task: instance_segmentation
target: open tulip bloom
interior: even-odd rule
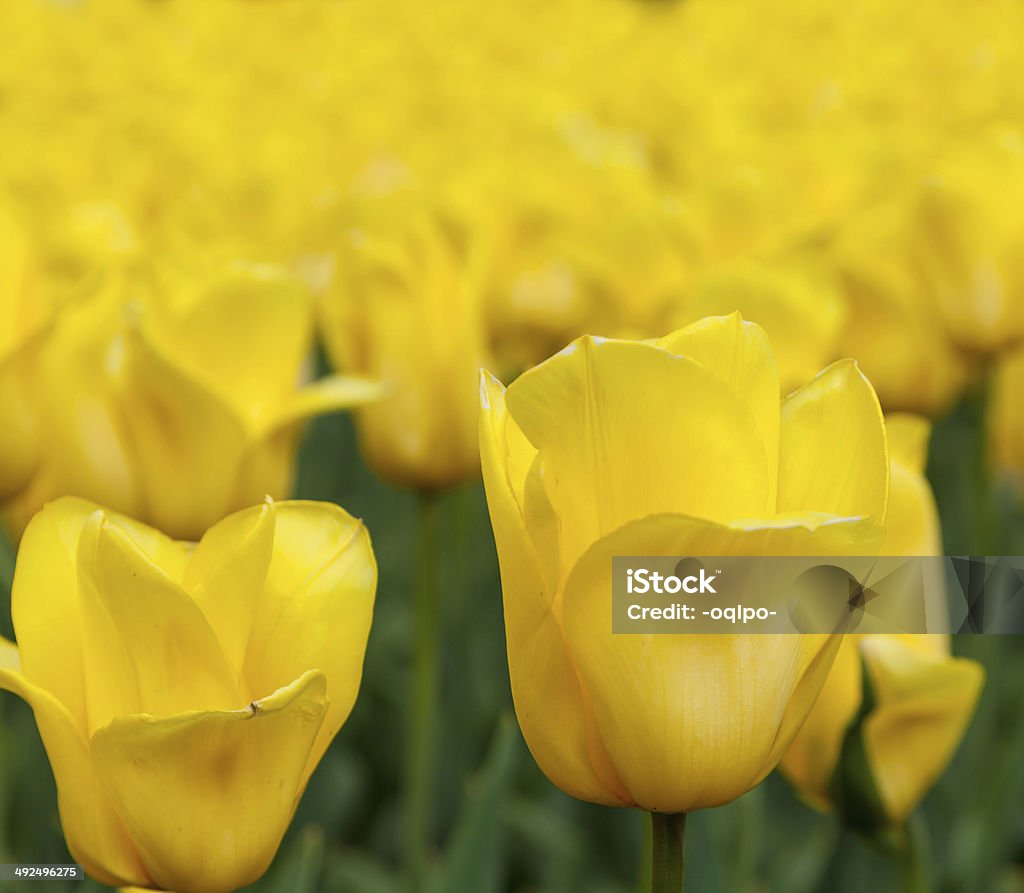
[[[213,893],[232,890],[255,881],[270,863],[314,768],[351,711],[358,692],[376,585],[376,564],[365,527],[334,504],[308,502],[271,502],[233,514],[215,526],[195,546],[171,540],[155,530],[76,498],[63,498],[48,505],[30,522],[20,547],[12,596],[12,612],[18,644],[0,644],[0,684],[31,704],[57,783],[61,820],[70,851],[92,876],[103,883]]]
[[[702,320],[655,342],[634,342],[584,337],[505,387],[485,372],[482,381],[481,455],[485,485],[500,560],[510,675],[517,716],[530,751],[551,781],[573,796],[596,803],[645,809],[655,815],[655,889],[673,889],[672,849],[679,814],[728,803],[760,783],[777,764],[808,715],[828,675],[841,635],[612,635],[612,556],[643,555],[877,555],[885,540],[890,493],[890,465],[884,419],[872,387],[851,360],[835,363],[780,403],[779,377],[765,332],[736,315]]]

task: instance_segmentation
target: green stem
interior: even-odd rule
[[[900,890],[904,893],[931,893],[932,886],[929,868],[930,862],[927,830],[920,815],[913,815],[903,830],[897,856],[901,878]]]
[[[410,732],[408,741],[406,789],[407,793],[407,863],[414,880],[414,889],[425,887],[426,855],[430,837],[434,745],[438,692],[438,665],[439,589],[437,584],[438,508],[436,495],[426,493],[421,495],[419,503],[419,522],[414,589]]]
[[[652,860],[652,878],[651,889],[652,893],[683,893],[684,860],[684,845],[686,813],[666,814],[651,812]]]
[[[973,438],[973,493],[975,501],[971,531],[971,555],[999,555],[999,541],[998,520],[995,516],[994,507],[993,477],[989,454],[987,419],[991,408],[992,372],[989,365],[984,371],[977,394],[971,399],[970,414]]]
[[[653,843],[652,820],[643,822],[641,861],[637,889],[639,893],[650,893],[653,881],[652,855]]]

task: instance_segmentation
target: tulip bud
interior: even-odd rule
[[[376,566],[368,535],[360,522],[329,503],[271,502],[233,514],[208,531],[196,547],[170,540],[155,530],[72,497],[49,504],[30,523],[20,546],[12,594],[12,613],[18,645],[0,641],[0,685],[31,705],[56,779],[62,825],[71,855],[100,883],[213,893],[225,893],[255,881],[270,863],[314,768],[353,707],[359,685],[376,584]]]
[[[888,496],[888,466],[882,415],[874,392],[852,361],[838,362],[781,403],[776,364],[763,329],[736,316],[702,320],[654,343],[583,337],[506,388],[485,373],[481,387],[481,450],[486,490],[500,560],[510,675],[517,716],[534,758],[554,784],[580,799],[671,814],[726,803],[756,785],[773,769],[810,710],[829,670],[840,637],[823,635],[612,635],[610,562],[614,555],[815,555],[873,553],[880,546]]]

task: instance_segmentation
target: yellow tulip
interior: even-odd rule
[[[922,267],[929,280],[952,338],[969,350],[995,352],[1024,341],[1024,245],[1016,209],[1024,198],[1024,150],[1019,133],[1010,146],[992,151],[975,151],[966,158],[954,158],[923,190],[919,207]]]
[[[779,765],[809,803],[826,811],[837,804],[833,788],[847,730],[862,706],[864,670],[872,685],[870,709],[861,727],[874,792],[883,813],[868,820],[882,825],[903,823],[949,762],[971,718],[984,677],[980,664],[951,656],[948,635],[846,635],[820,697]],[[918,416],[894,416],[887,423],[891,462],[891,490],[883,554],[917,556],[940,555],[942,551],[937,509],[923,470],[930,425]]]
[[[169,539],[156,530],[71,497],[49,504],[32,520],[21,543],[11,596],[17,645],[0,640],[0,685],[31,705],[57,782],[61,821],[71,854],[99,882],[205,893],[226,892],[255,881],[269,865],[314,768],[351,711],[358,692],[376,585],[376,566],[368,534],[361,523],[333,504],[304,502],[267,503],[235,513],[209,530],[196,547]]]
[[[995,368],[990,410],[987,421],[993,461],[997,469],[1015,485],[1019,492],[1024,493],[1024,401],[1020,398],[1024,390],[1024,350],[1018,350],[1002,356]]]
[[[481,452],[486,490],[501,566],[509,666],[516,711],[527,743],[539,765],[556,786],[583,800],[671,813],[724,804],[754,787],[773,769],[814,703],[840,640],[826,635],[612,635],[610,569],[612,555],[854,554],[879,548],[887,502],[888,466],[882,415],[874,392],[852,361],[837,362],[780,404],[778,372],[764,331],[735,315],[697,322],[653,343],[583,338],[505,387],[485,373],[482,382]]]
[[[379,389],[362,379],[330,377],[298,387],[312,338],[313,309],[311,300],[293,281],[271,269],[241,266],[195,284],[174,283],[167,295],[158,293],[139,303],[127,303],[120,288],[103,289],[63,310],[42,350],[37,386],[43,442],[39,468],[29,487],[8,507],[8,521],[16,534],[43,503],[62,494],[79,495],[140,518],[172,535],[193,539],[220,517],[266,496],[283,497],[289,494],[299,423],[311,416],[375,399]]]
[[[439,221],[420,209],[405,209],[399,230],[384,238],[374,229],[355,234],[342,268],[344,281],[321,301],[322,331],[332,359],[342,369],[380,381],[386,396],[356,412],[360,444],[366,460],[382,477],[398,485],[434,491],[469,480],[478,474],[476,376],[488,357],[474,259],[461,252]]]
[[[887,411],[909,411],[935,415],[947,409],[963,389],[968,377],[968,365],[947,330],[937,304],[936,296],[916,257],[918,235],[913,224],[911,203],[904,199],[855,215],[846,223],[830,253],[849,309],[838,346],[844,354],[858,358]]]

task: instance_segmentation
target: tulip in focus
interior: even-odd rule
[[[609,569],[615,555],[823,555],[875,553],[881,544],[888,497],[888,458],[882,414],[870,385],[851,361],[838,362],[780,403],[778,371],[764,330],[736,315],[699,321],[653,343],[583,338],[505,387],[487,374],[482,381],[481,449],[485,486],[500,559],[510,675],[517,716],[531,753],[552,782],[580,800],[679,814],[729,802],[755,786],[773,769],[807,716],[828,672],[840,638],[826,635],[612,635]]]
[[[948,635],[846,635],[819,698],[779,766],[809,803],[823,810],[839,809],[846,821],[868,832],[903,823],[949,762],[971,719],[983,682],[983,668],[976,662],[951,656]],[[895,416],[887,424],[891,463],[891,485],[886,539],[882,552],[887,555],[925,556],[942,554],[938,513],[923,469],[930,426],[921,417]],[[855,734],[861,735],[871,778],[845,777],[857,771],[840,765],[845,740],[853,720],[866,709]],[[863,691],[864,673],[870,681],[871,692]]]
[[[56,779],[61,820],[71,855],[99,882],[199,893],[226,893],[257,880],[270,863],[314,768],[351,711],[358,692],[376,585],[376,566],[368,535],[361,523],[333,504],[305,502],[269,503],[236,513],[209,529],[197,546],[173,541],[153,529],[73,497],[48,504],[29,524],[19,549],[11,605],[18,643],[0,642],[0,686],[21,696],[32,707]]]
[[[112,284],[71,303],[60,312],[41,349],[35,382],[42,440],[39,466],[28,485],[6,507],[7,524],[16,536],[44,502],[65,494],[81,496],[142,519],[171,535],[195,540],[209,525],[242,506],[289,495],[300,423],[309,417],[375,399],[379,391],[368,381],[334,376],[300,386],[312,340],[313,310],[311,299],[295,282],[271,268],[240,265],[195,282],[177,280],[144,290],[139,301],[128,300],[140,287]]]

